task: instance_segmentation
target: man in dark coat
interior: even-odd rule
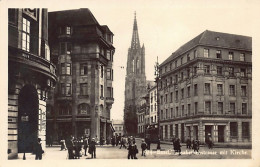
[[[142,139],[141,147],[142,151],[142,155],[140,156],[147,156],[145,154],[147,147],[147,145],[145,141],[143,140]]]
[[[70,137],[68,137],[65,142],[66,142],[67,150],[68,148],[69,159],[74,159],[74,155],[73,151],[74,147],[74,141],[73,143],[74,137],[72,136]]]
[[[88,138],[86,136],[85,139],[83,141],[84,148],[85,152],[85,156],[87,156],[86,151],[87,153],[88,143]]]
[[[38,138],[37,142],[35,146],[35,153],[36,155],[35,160],[41,160],[42,159],[42,155],[44,152],[42,149],[41,142],[41,138]]]
[[[95,138],[93,138],[91,142],[89,144],[89,154],[91,154],[91,158],[94,158],[92,157],[96,158],[96,145]]]

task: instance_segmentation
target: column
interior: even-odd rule
[[[178,138],[181,139],[182,138],[181,133],[181,124],[178,124]]]
[[[195,140],[195,137],[193,133],[194,133],[193,130],[193,125],[191,125],[190,128],[190,134],[191,142],[194,138]]]
[[[242,142],[242,121],[238,121],[237,124],[238,124],[237,129],[238,127],[238,142]]]
[[[230,142],[230,122],[228,122],[225,128],[225,142]]]
[[[218,125],[216,124],[214,124],[213,129],[213,140],[214,142],[218,142]]]
[[[252,122],[250,120],[249,125],[249,142],[252,142]]]
[[[169,140],[171,138],[170,133],[170,126],[172,125],[167,125],[168,129],[168,136],[167,134],[168,138]]]
[[[205,125],[204,127],[202,121],[199,122],[198,131],[198,137],[201,143],[205,143]]]

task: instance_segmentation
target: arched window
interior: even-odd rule
[[[133,70],[132,72],[134,73],[135,69],[135,64],[133,59],[132,65],[133,67],[132,66]]]
[[[78,112],[79,114],[90,115],[90,112],[89,105],[85,103],[81,103],[83,104],[79,104],[78,107]]]

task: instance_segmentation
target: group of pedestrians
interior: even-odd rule
[[[86,137],[82,138],[84,137],[78,138],[74,138],[74,136],[69,136],[65,141],[65,143],[63,139],[61,141],[61,150],[66,149],[68,150],[68,159],[80,159],[80,157],[84,156],[82,155],[87,156],[87,151],[91,156],[91,158],[96,158],[96,143],[95,138],[92,138],[90,141],[90,138]],[[84,148],[84,152],[83,150]]]

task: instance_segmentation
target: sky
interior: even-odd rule
[[[41,7],[47,7],[49,11],[54,11],[83,8],[89,8],[100,25],[107,25],[114,34],[114,46],[116,49],[114,57],[114,81],[113,85],[114,89],[114,103],[111,110],[111,119],[123,119],[125,78],[126,72],[126,64],[128,49],[131,43],[134,19],[134,13],[136,12],[140,43],[145,45],[146,59],[146,76],[147,80],[154,80],[154,66],[157,56],[160,64],[172,54],[176,50],[181,46],[204,31],[208,30],[250,36],[254,39],[260,38],[257,32],[259,25],[259,11],[260,1],[256,0],[231,0],[227,1],[221,0],[216,1],[198,0],[194,1],[188,0],[123,0],[108,0],[104,1],[98,0],[75,0],[71,1],[67,0],[59,1],[54,0],[52,1],[37,1]],[[23,1],[26,6],[22,4],[22,8],[36,5],[31,1]],[[6,6],[17,6],[16,0],[6,2]]]

